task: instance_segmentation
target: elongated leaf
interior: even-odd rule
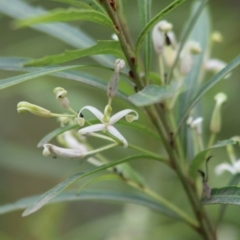
[[[206,1],[194,1],[192,6],[190,19],[188,20],[190,25],[192,24],[192,20],[196,20],[189,37],[187,41],[193,41],[198,42],[201,48],[201,53],[195,56],[194,55],[194,60],[193,65],[191,70],[185,78],[184,81],[188,87],[188,91],[181,95],[178,101],[179,102],[178,119],[181,119],[193,95],[195,94],[199,87],[199,83],[201,83],[203,78],[203,74],[202,73],[205,57],[207,53],[208,49],[208,44],[210,37],[210,19],[209,12],[207,7],[204,8]],[[188,152],[187,153],[187,158],[193,159],[193,151],[190,150],[193,148],[191,139],[187,139],[188,134],[187,133],[187,127],[188,126],[184,125],[181,130],[181,139],[182,145],[187,147]],[[195,108],[195,116],[201,116],[201,112],[199,112],[199,108]]]
[[[204,95],[207,91],[208,91],[214,86],[221,80],[229,73],[240,64],[240,55],[233,60],[223,69],[217,74],[213,77],[205,84],[203,85],[195,96],[191,101],[182,118],[179,124],[178,130],[179,128],[186,118],[189,112],[198,102]]]
[[[51,204],[56,203],[74,201],[105,201],[109,202],[130,203],[137,204],[148,207],[163,214],[180,220],[178,216],[173,212],[160,204],[149,198],[141,194],[131,193],[125,193],[117,191],[107,191],[101,190],[95,191],[83,190],[80,195],[76,195],[76,191],[70,191],[62,193],[55,198],[46,204]],[[17,201],[13,203],[0,206],[0,214],[4,214],[18,210],[24,209],[32,205],[40,196],[33,196],[31,197],[25,198]]]
[[[13,77],[8,78],[0,80],[0,90],[17,84],[21,83],[25,81],[39,77],[50,74],[52,74],[57,72],[66,70],[71,69],[79,67],[75,65],[73,66],[57,67],[47,68],[39,70],[34,71],[30,73],[20,75]]]
[[[140,50],[142,43],[148,32],[151,31],[151,30],[157,22],[161,19],[168,13],[184,2],[186,0],[176,0],[173,2],[168,6],[164,9],[151,20],[145,27],[141,32],[139,36],[138,37],[136,44],[135,53],[137,59],[138,55],[138,54]]]
[[[196,10],[192,15],[189,20],[185,30],[179,42],[179,46],[176,58],[175,59],[173,64],[167,77],[169,82],[171,79],[171,78],[173,71],[177,65],[178,62],[180,57],[181,52],[191,32],[193,32],[193,28],[195,27],[196,21],[197,21],[205,6],[208,1],[209,0],[203,0],[199,6],[198,6]],[[207,29],[204,30],[208,30],[209,29],[209,25],[208,24]],[[202,29],[204,29],[203,27]]]
[[[232,145],[237,143],[237,142],[231,139],[226,140],[220,141],[211,147],[202,151],[196,155],[191,164],[190,167],[189,172],[190,170],[190,175],[194,177],[196,174],[198,169],[201,165],[206,159],[205,158],[208,151],[212,149],[217,148],[224,147],[230,144]]]
[[[116,29],[113,24],[110,18],[104,14],[101,13],[93,10],[78,9],[70,8],[68,9],[58,9],[51,11],[50,11],[46,14],[35,17],[30,18],[16,21],[15,23],[16,27],[22,27],[31,25],[35,24],[51,22],[62,22],[71,21],[82,20],[89,21],[101,24],[106,26],[110,28],[114,31],[116,31]]]
[[[169,98],[173,97],[177,90],[177,88],[175,84],[171,84],[170,86],[160,86],[151,84],[151,85],[146,86],[144,89],[129,97],[129,100],[135,104],[137,106],[147,106],[161,101]]]
[[[88,48],[75,50],[68,50],[61,54],[49,56],[28,62],[23,66],[41,66],[46,65],[57,64],[66,62],[86,56],[96,55],[103,54],[109,54],[114,55],[120,58],[124,58],[124,56],[120,47],[120,45],[118,41],[113,41],[109,40],[111,41],[98,41],[97,44]]]
[[[25,216],[29,215],[38,210],[45,205],[52,199],[56,197],[58,195],[65,189],[76,181],[82,178],[98,172],[109,168],[134,159],[144,158],[153,158],[152,156],[146,155],[135,155],[133,156],[128,157],[106,164],[105,164],[88,172],[84,173],[78,173],[68,178],[64,181],[57,185],[53,188],[48,191],[41,196],[29,207],[24,211],[23,216]],[[158,160],[160,159],[155,159]]]
[[[68,4],[79,7],[89,9],[91,9],[102,12],[103,13],[105,13],[104,9],[102,7],[97,1],[93,0],[80,0],[82,1],[76,0],[55,0],[53,1],[66,3]]]
[[[101,79],[97,77],[90,74],[85,73],[71,70],[72,71],[68,71],[52,73],[52,75],[57,76],[63,78],[74,80],[97,88],[106,91],[107,89],[107,83]],[[23,64],[30,60],[31,59],[23,58],[17,58],[5,57],[1,58],[0,56],[0,68],[1,70],[20,71],[29,72],[33,72],[39,70],[50,69],[53,67],[37,67],[39,68],[33,67],[23,67]],[[129,102],[125,93],[118,91],[116,95],[117,96],[126,101]],[[83,68],[87,67],[82,65],[82,69]]]
[[[84,31],[70,25],[63,23],[50,23],[46,24],[39,24],[31,26],[30,27],[54,37],[74,47],[79,48],[85,48],[93,45],[97,42],[90,37]],[[20,0],[8,0],[6,1],[1,1],[0,8],[0,12],[8,16],[12,17],[16,19],[20,19],[44,14],[47,12],[42,9],[38,7],[33,7],[26,3]],[[112,66],[114,60],[111,56],[103,55],[93,55],[91,57],[103,65]]]
[[[202,204],[229,204],[240,205],[240,189],[239,187],[231,186],[232,187],[228,187],[212,189],[211,194],[211,198],[206,198],[202,200]]]
[[[144,28],[150,20],[151,18],[151,12],[152,0],[138,0],[138,6],[140,14],[142,25]],[[151,32],[149,31],[146,36],[146,38],[144,42],[144,58],[143,56],[144,63],[145,73],[146,77],[148,75],[151,63],[152,50],[151,39]]]
[[[37,147],[41,147],[45,144],[51,141],[53,138],[66,131],[79,127],[79,125],[77,124],[73,125],[57,128],[59,129],[56,129],[48,134],[42,139],[40,141],[37,146]]]

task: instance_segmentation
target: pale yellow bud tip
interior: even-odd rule
[[[215,42],[219,43],[223,41],[223,37],[221,33],[217,31],[216,31],[212,33],[211,39],[214,43]]]
[[[171,30],[172,30],[173,27],[172,24],[165,20],[161,21],[158,23],[158,29],[163,32],[167,32]]]
[[[217,102],[217,104],[223,104],[227,99],[227,95],[224,93],[218,93],[217,96],[216,94],[214,98]]]

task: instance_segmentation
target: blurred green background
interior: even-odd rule
[[[60,86],[66,88],[73,108],[78,110],[85,105],[92,105],[100,109],[104,108],[107,100],[106,93],[73,81],[50,76],[45,76],[0,91],[0,205],[12,202],[24,197],[43,193],[76,172],[90,169],[91,166],[86,163],[82,163],[61,159],[46,158],[42,156],[42,150],[36,147],[39,140],[49,132],[57,128],[58,124],[55,119],[43,119],[29,114],[19,115],[16,110],[17,103],[22,100],[37,104],[56,112],[62,112],[56,101],[52,92],[53,88]],[[95,202],[78,202],[72,203],[51,205],[28,217],[22,219],[20,211],[0,216],[0,239],[22,239],[26,240],[71,239],[107,240],[128,239],[196,239],[199,237],[183,224],[174,222],[165,217],[143,207],[121,204],[117,205]],[[26,28],[15,30],[12,26],[13,19],[1,13],[0,18],[0,56],[14,56],[35,58],[50,54],[60,53],[64,50],[73,48],[59,40],[30,28]],[[212,52],[212,57],[228,62],[239,54],[240,44],[240,0],[213,0],[208,2],[212,18],[212,29],[220,31],[224,38],[224,42],[214,45]],[[213,96],[220,91],[224,91],[228,96],[228,100],[223,109],[223,130],[217,139],[222,140],[240,134],[239,85],[240,68],[236,68],[230,79],[224,80],[210,91],[202,102],[203,106],[204,128],[207,134],[212,109],[214,105]],[[151,162],[142,161],[130,163],[145,176],[149,186],[176,202],[184,208],[188,204],[181,187],[174,173],[169,170],[164,166]],[[228,235],[228,239],[240,239],[239,226],[240,222],[239,215],[240,208],[236,206],[230,206],[220,229],[222,238],[226,234],[232,234],[232,238]],[[188,1],[166,16],[166,19],[173,23],[175,32],[178,37],[188,17],[192,1]],[[214,187],[224,186],[231,177],[227,173],[220,177],[215,177],[213,169],[216,164],[226,160],[227,156],[223,150],[214,151],[214,158],[210,163],[210,185]],[[126,15],[135,40],[141,30],[136,0],[126,1]],[[92,23],[82,22],[75,22],[74,25],[84,30],[92,37],[98,39],[109,39],[112,34],[109,30]],[[150,149],[157,149],[156,143],[150,140],[141,133],[129,133],[127,128],[120,126],[120,128],[130,141]],[[59,6],[66,7],[68,5],[45,0],[38,1],[32,0],[27,2],[34,6],[41,6],[47,9],[52,9]],[[152,17],[171,2],[166,0],[161,1],[153,0]],[[116,189],[131,190],[120,183],[114,182],[110,184],[102,183],[91,186],[95,188],[102,187]],[[128,152],[119,147],[114,151],[107,153],[112,160],[116,160],[119,156],[126,156]],[[0,71],[0,80],[20,73],[11,71]],[[118,99],[114,100],[115,112],[128,106]],[[214,219],[218,206],[206,207]],[[84,58],[74,63],[86,64],[92,62],[92,59]],[[111,73],[96,72],[100,74],[108,81]],[[156,59],[153,59],[152,70],[156,70]],[[0,8],[3,3],[8,0],[0,0]],[[209,73],[206,78],[212,77]]]

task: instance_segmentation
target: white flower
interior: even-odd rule
[[[198,54],[201,52],[201,48],[198,42],[192,41],[188,41],[185,46],[181,53],[180,58],[180,72],[182,75],[186,75],[191,71],[193,64],[193,59],[194,61],[193,55]]]
[[[201,117],[200,117],[196,118],[197,119],[191,121],[191,123],[189,123],[191,128],[195,129],[198,134],[201,135],[202,133],[202,124],[203,118]]]
[[[110,117],[107,113],[111,112],[111,108],[108,104],[105,109],[105,114],[101,113],[99,110],[94,107],[90,106],[86,106],[81,109],[79,113],[79,117],[80,116],[82,111],[86,109],[93,113],[101,122],[102,123],[93,125],[83,128],[78,131],[79,134],[82,135],[93,132],[101,131],[102,130],[107,131],[118,139],[122,142],[124,147],[128,147],[128,142],[116,128],[112,126],[114,124],[119,120],[125,116],[127,121],[131,122],[138,119],[138,113],[135,111],[131,109],[126,109],[119,112]],[[79,121],[80,125],[84,125],[84,120],[80,117]],[[134,115],[128,114],[132,112],[136,115]]]
[[[165,33],[166,33],[172,29],[172,24],[164,20],[162,21],[161,21],[154,26],[152,33],[152,38],[154,49],[155,51],[158,55],[163,53],[165,42]]]
[[[63,148],[56,146],[52,144],[44,144],[43,147],[44,147],[43,154],[44,156],[48,156],[51,155],[56,158],[58,156],[65,158],[72,159],[79,159],[84,157],[84,152],[78,149],[73,149]]]
[[[215,74],[216,74],[224,68],[226,67],[227,63],[218,59],[210,59],[206,61],[205,66],[206,70],[213,72]],[[231,75],[231,73],[227,74],[224,78],[225,79],[229,78]]]
[[[218,176],[219,175],[223,173],[225,171],[227,171],[234,175],[235,174],[239,173],[240,171],[240,160],[236,161],[231,164],[229,163],[225,163],[219,164],[217,167],[216,165],[215,172]]]

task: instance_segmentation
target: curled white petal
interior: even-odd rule
[[[81,151],[83,153],[87,152],[88,150],[86,146],[78,141],[73,135],[71,132],[72,131],[67,131],[62,134],[61,135],[64,141],[65,145],[69,148],[73,149],[77,149]]]
[[[97,124],[93,125],[83,128],[78,131],[79,134],[82,135],[93,132],[100,131],[104,129],[105,129],[105,125],[103,124]]]
[[[224,171],[227,171],[234,175],[235,174],[238,172],[236,170],[231,164],[226,163],[220,164],[217,166],[216,165],[215,172],[217,175],[221,175]]]
[[[118,139],[123,142],[123,144],[124,148],[128,147],[128,143],[127,141],[123,136],[116,128],[112,126],[108,126],[107,129],[109,133],[110,133]]]
[[[103,113],[100,112],[97,108],[90,106],[87,106],[83,107],[79,112],[79,116],[81,114],[84,109],[86,109],[93,113],[102,123],[103,121]]]
[[[115,114],[110,118],[110,122],[108,122],[112,125],[125,116],[132,112],[135,113],[136,116],[135,116],[133,120],[137,120],[138,118],[138,113],[134,110],[130,109],[127,109],[123,110]]]
[[[54,156],[58,156],[66,158],[74,159],[78,159],[83,157],[83,152],[81,150],[75,149],[70,149],[58,147],[52,144],[44,144],[44,149],[48,149],[49,152]],[[46,152],[48,150],[44,150],[46,154]]]

